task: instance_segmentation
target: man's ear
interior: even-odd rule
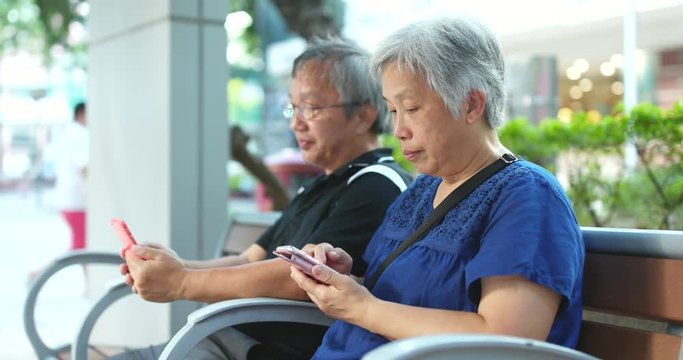
[[[468,93],[466,103],[465,114],[465,119],[468,124],[472,124],[483,117],[484,112],[486,103],[486,94],[479,90],[473,90]]]
[[[362,104],[358,109],[355,115],[356,121],[358,122],[358,126],[355,131],[359,134],[367,133],[372,127],[374,123],[377,119],[378,113],[378,109],[371,104]]]

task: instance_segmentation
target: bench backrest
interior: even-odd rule
[[[237,212],[230,215],[228,223],[223,235],[223,240],[219,245],[216,257],[239,254],[256,241],[260,235],[264,233],[281,215],[279,212]]]
[[[683,328],[683,231],[670,231],[594,228],[582,228],[587,249],[584,272],[583,302],[585,311],[578,350],[605,359],[683,359],[681,351]]]
[[[667,231],[582,227],[586,248],[583,295],[584,315],[580,339],[577,349],[603,359],[638,360],[647,359],[658,360],[683,359],[683,231]],[[224,234],[224,241],[220,246],[218,255],[239,254],[251,244],[280,217],[280,213],[233,213]]]

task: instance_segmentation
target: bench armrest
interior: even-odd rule
[[[411,360],[462,359],[475,360],[484,359],[555,360],[596,360],[596,358],[572,349],[536,340],[508,336],[469,334],[437,335],[416,337],[392,342],[379,347],[363,356],[362,360]]]
[[[78,250],[55,260],[39,275],[35,282],[31,287],[24,303],[24,328],[28,338],[38,358],[45,358],[55,356],[59,353],[68,349],[71,345],[63,345],[53,348],[47,346],[38,334],[35,318],[35,309],[38,296],[43,287],[50,277],[62,269],[71,265],[102,264],[121,264],[123,261],[118,254],[106,252],[97,252],[85,250]]]
[[[300,301],[266,298],[249,298],[223,301],[206,306],[191,313],[185,326],[178,331],[167,345],[161,355],[159,359],[185,359],[188,352],[202,340],[218,330],[239,324],[259,322],[292,322],[328,326],[334,321],[318,309],[313,303]]]
[[[683,231],[665,230],[637,229],[603,228],[595,227],[581,227],[587,251],[601,253],[618,254],[645,257],[651,257],[677,259],[683,259]]]

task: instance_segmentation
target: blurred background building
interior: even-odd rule
[[[666,109],[683,96],[683,26],[677,19],[683,16],[683,2],[678,0],[618,1],[563,0],[550,3],[538,0],[510,3],[487,0],[463,4],[440,0],[365,1],[355,0],[326,0],[320,2],[322,14],[327,15],[343,35],[356,41],[371,51],[384,36],[407,23],[436,16],[473,15],[486,21],[500,36],[507,57],[508,118],[523,117],[536,121],[551,117],[566,116],[574,112],[586,112],[597,118],[608,113],[623,99],[624,33],[624,13],[635,10],[637,16],[637,46],[635,62],[638,101],[653,101]],[[45,148],[54,129],[70,119],[72,105],[86,98],[87,71],[88,65],[86,49],[88,38],[87,19],[90,7],[88,0],[69,0],[74,16],[68,20],[59,14],[52,14],[51,22],[65,29],[63,41],[43,50],[40,44],[20,39],[38,31],[24,28],[39,26],[40,8],[31,0],[4,0],[0,8],[3,48],[0,66],[0,184],[16,184],[21,179],[51,176],[49,158]],[[291,61],[305,46],[305,39],[293,31],[282,14],[281,3],[268,0],[233,0],[224,25],[229,39],[225,55],[231,71],[228,85],[228,122],[239,125],[254,137],[249,149],[261,155],[273,154],[294,145],[287,123],[282,119],[279,109],[287,97],[286,91]],[[255,184],[249,176],[241,176],[243,169],[233,164],[232,188],[236,193],[253,191]],[[287,6],[296,7],[297,1]]]
[[[408,23],[437,16],[470,15],[481,18],[499,34],[506,57],[508,99],[507,118],[512,119],[522,117],[536,123],[546,118],[558,118],[569,121],[573,114],[584,113],[595,121],[612,112],[624,99],[625,89],[624,75],[626,63],[624,59],[626,14],[635,14],[635,37],[632,76],[638,81],[632,90],[637,102],[653,102],[666,110],[683,97],[683,25],[675,19],[683,15],[683,2],[673,0],[637,1],[602,1],[568,0],[551,2],[535,1],[504,3],[488,0],[464,3],[434,0],[372,1],[349,0],[345,1],[323,1],[322,6],[343,35],[356,41],[371,51],[384,36]],[[256,72],[261,75],[239,78],[233,70],[230,82],[244,86],[246,91],[230,92],[230,120],[255,134],[254,150],[266,155],[294,145],[288,126],[279,113],[280,104],[286,100],[291,60],[305,47],[305,39],[288,29],[288,19],[283,18],[275,1],[256,0],[249,12],[233,12],[236,21],[226,21],[229,36],[228,57],[232,69],[239,68],[250,73]],[[250,37],[235,36],[252,30],[259,38],[257,51],[248,52]],[[251,181],[237,165],[232,174],[235,184]],[[240,102],[242,96],[249,96],[250,102]],[[235,113],[248,107],[255,110]]]

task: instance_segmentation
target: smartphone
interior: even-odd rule
[[[300,269],[308,275],[312,276],[312,267],[322,263],[317,260],[308,254],[293,246],[288,245],[277,247],[273,253],[284,260]]]
[[[125,252],[129,250],[132,246],[137,244],[137,243],[124,221],[119,219],[111,219],[110,222],[115,231],[122,242],[123,243],[123,247],[121,251],[121,257],[125,259]]]

